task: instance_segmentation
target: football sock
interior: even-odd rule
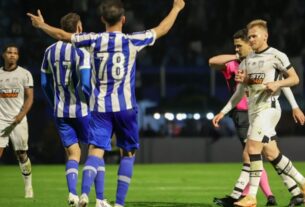
[[[25,188],[32,187],[32,177],[31,166],[31,162],[28,156],[26,160],[26,161],[22,163],[20,161],[19,164],[21,171],[25,186]]]
[[[83,169],[82,187],[82,194],[84,194],[89,195],[91,186],[93,183],[95,179],[97,172],[97,170],[100,158],[99,158],[95,156],[88,156],[87,161],[86,159],[85,165]]]
[[[283,173],[280,174],[280,175],[285,185],[288,189],[288,190],[291,194],[292,196],[296,196],[301,194],[301,191],[296,182],[289,176]]]
[[[97,173],[95,180],[94,179],[95,184],[96,198],[102,200],[104,199],[104,184],[105,170],[105,166],[104,159],[100,159],[98,164]]]
[[[298,183],[298,184],[303,185],[304,185],[305,181],[304,177],[299,172],[293,165],[291,161],[285,156],[280,153],[277,158],[276,158],[272,161],[271,162],[275,167],[279,175],[280,174],[284,174],[288,175]]]
[[[79,163],[77,161],[73,160],[68,160],[66,163],[66,179],[68,187],[69,192],[75,195],[77,195],[76,189],[78,178],[78,169]]]
[[[270,187],[268,179],[268,176],[265,170],[266,169],[263,169],[260,181],[260,187],[264,194],[267,198],[272,195],[273,195],[273,194]]]
[[[125,199],[128,191],[129,184],[130,184],[133,171],[133,167],[135,158],[134,156],[132,157],[122,157],[121,159],[119,168],[118,173],[117,194],[116,192],[116,206],[117,204],[123,206],[124,206]]]
[[[234,187],[233,191],[230,196],[235,199],[239,199],[243,192],[249,181],[249,178],[250,164],[246,163],[244,163],[239,177]]]
[[[249,195],[256,197],[257,191],[259,186],[261,174],[262,174],[263,166],[263,164],[261,154],[249,154],[250,160],[250,184]]]

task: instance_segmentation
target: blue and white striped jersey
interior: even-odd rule
[[[89,51],[91,56],[92,74],[91,82],[92,86],[92,93],[90,99],[90,111],[107,112],[116,112],[126,110],[137,107],[135,94],[136,58],[137,53],[147,45],[153,45],[157,36],[153,30],[146,31],[129,34],[125,34],[120,32],[86,33],[72,35],[71,42],[77,47],[84,47]]]
[[[82,117],[88,115],[89,110],[84,93],[81,89],[80,82],[80,71],[83,69],[90,69],[90,54],[86,50],[73,47],[71,43],[65,43],[61,41],[58,41],[46,49],[41,69],[41,72],[52,76],[53,81],[54,109],[54,113],[55,117],[73,118],[78,117]]]

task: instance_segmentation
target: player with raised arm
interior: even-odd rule
[[[84,47],[90,51],[93,66],[92,71],[93,92],[90,98],[90,109],[92,112],[92,118],[90,122],[89,151],[89,155],[84,168],[82,186],[82,195],[80,199],[80,206],[88,206],[88,196],[92,183],[95,178],[98,165],[104,154],[104,150],[111,150],[110,142],[112,134],[115,133],[117,137],[117,144],[121,151],[121,159],[118,174],[118,180],[115,207],[123,207],[133,172],[133,166],[135,158],[135,152],[139,147],[139,143],[137,119],[137,107],[135,95],[135,62],[137,53],[146,46],[154,44],[155,40],[161,37],[167,33],[173,25],[180,11],[184,8],[185,4],[184,0],[174,0],[172,9],[157,27],[146,31],[129,34],[122,33],[122,28],[126,20],[124,14],[123,4],[118,0],[109,0],[102,3],[102,21],[106,26],[106,32],[99,33],[75,34],[69,33],[57,28],[52,27],[45,23],[39,10],[38,16],[27,13],[31,18],[33,26],[41,29],[54,38],[67,41],[71,41],[76,47]]]
[[[250,47],[247,35],[247,29],[243,29],[236,32],[233,36],[233,38],[236,54],[217,55],[209,59],[209,63],[211,67],[222,72],[226,80],[229,91],[233,94],[236,87],[236,82],[234,79],[238,71],[238,66],[243,59],[252,52],[252,48]],[[214,198],[214,203],[220,206],[228,207],[233,206],[236,201],[240,199],[243,195],[247,195],[249,190],[249,173],[250,163],[249,156],[245,149],[243,150],[243,166],[239,177],[230,195],[222,198]],[[232,118],[236,128],[238,136],[243,147],[244,148],[245,146],[249,124],[247,100],[245,94],[242,99],[230,113],[231,118]],[[304,124],[304,115],[298,106],[291,90],[288,86],[282,89],[292,108],[292,114],[295,121]],[[290,203],[295,205],[296,204],[303,204],[303,196],[294,180],[285,174],[281,174],[288,188],[291,189],[292,198]],[[276,201],[271,191],[265,170],[263,170],[260,182],[260,186],[267,199],[266,206],[272,206],[276,205]]]
[[[68,204],[71,206],[77,206],[79,201],[76,190],[78,177],[78,170],[81,153],[79,142],[88,144],[88,133],[90,114],[88,103],[90,92],[90,54],[84,49],[80,49],[75,47],[70,43],[59,41],[46,48],[41,69],[41,81],[42,87],[49,102],[54,111],[55,121],[61,140],[66,152],[67,157],[66,168],[66,177],[69,194],[68,197]],[[69,32],[74,32],[78,33],[82,32],[82,25],[79,14],[74,13],[69,13],[61,18],[60,24],[63,30]],[[101,187],[97,184],[97,199],[101,202],[105,202],[102,194]],[[100,173],[104,176],[104,171],[102,167]]]
[[[25,186],[25,198],[33,198],[32,176],[31,163],[30,159],[28,156],[28,125],[26,116],[32,106],[33,100],[33,79],[31,74],[29,71],[18,65],[19,55],[19,49],[17,45],[13,44],[5,46],[2,53],[2,57],[4,61],[4,66],[0,68],[0,158],[2,155],[5,147],[7,147],[10,139],[13,145],[13,147],[18,159]]]
[[[221,112],[214,117],[213,122],[214,126],[219,127],[218,123],[223,117],[227,113],[240,101],[244,94],[245,87],[247,87],[249,112],[249,121],[250,125],[247,138],[246,146],[246,150],[250,158],[250,185],[249,194],[233,204],[237,206],[254,207],[257,205],[256,196],[259,183],[263,168],[262,154],[271,162],[279,174],[286,174],[296,181],[300,186],[304,195],[305,189],[305,179],[297,170],[288,158],[281,154],[276,143],[276,133],[275,128],[280,118],[281,112],[280,106],[278,99],[280,93],[280,89],[284,87],[289,87],[299,83],[299,79],[294,69],[291,65],[287,56],[283,53],[274,48],[268,46],[268,33],[266,20],[253,20],[247,25],[249,42],[253,52],[248,55],[241,63],[239,67],[240,70],[236,76],[235,80],[241,83],[237,87],[236,91]],[[285,75],[285,79],[281,78]]]

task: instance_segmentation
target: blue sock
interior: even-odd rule
[[[82,194],[84,194],[89,195],[91,187],[91,186],[93,183],[96,176],[97,172],[98,165],[100,158],[99,158],[95,156],[88,156],[87,160],[86,161],[85,165],[83,169],[82,187]]]
[[[133,171],[133,166],[135,158],[136,157],[122,157],[119,168],[118,173],[117,194],[116,192],[116,204],[118,204],[124,206],[125,199],[127,194]]]
[[[105,166],[104,159],[100,159],[99,161],[98,170],[97,168],[97,173],[96,177],[94,181],[95,182],[96,198],[102,200],[104,199],[104,184],[105,170]]]
[[[78,178],[78,169],[79,163],[77,161],[73,160],[68,160],[66,163],[66,178],[69,192],[75,194],[73,195],[77,195],[76,189]]]

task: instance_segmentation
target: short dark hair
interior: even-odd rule
[[[124,14],[124,6],[121,0],[107,0],[101,4],[101,8],[102,14],[103,19],[111,26],[115,25],[120,19]]]
[[[248,42],[248,37],[247,30],[248,29],[244,28],[240,30],[238,30],[238,31],[234,33],[233,38],[234,39],[241,39],[246,42]]]
[[[80,16],[76,13],[68,13],[68,14],[62,17],[60,21],[61,28],[65,31],[67,32],[74,33],[77,31],[77,25],[80,20]]]
[[[17,49],[19,53],[19,46],[17,44],[13,43],[8,43],[10,44],[6,44],[2,49],[2,54],[4,54],[7,50],[8,48],[12,47],[17,48]]]

